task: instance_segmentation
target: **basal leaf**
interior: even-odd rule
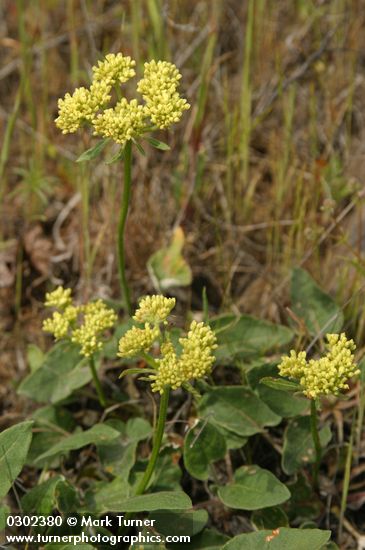
[[[0,433],[0,499],[2,499],[8,492],[14,481],[21,471],[25,463],[32,438],[32,421],[25,421],[9,428]]]
[[[46,354],[43,364],[30,374],[23,380],[18,388],[18,393],[26,396],[38,402],[48,402],[55,403],[69,396],[75,390],[85,385],[90,381],[92,376],[89,367],[81,357],[79,352],[79,348],[66,342],[62,342],[54,346],[49,353]]]
[[[207,480],[209,477],[209,467],[211,463],[224,457],[226,453],[226,445],[224,437],[215,426],[207,422],[199,421],[196,426],[189,430],[185,438],[184,445],[184,463],[187,470],[193,477],[202,480]]]
[[[291,286],[291,308],[298,317],[303,320],[308,330],[313,336],[323,331],[325,333],[339,332],[343,325],[344,320],[342,311],[332,298],[322,290],[308,273],[302,269],[298,268],[293,270]]]
[[[304,465],[309,463],[313,463],[315,459],[315,453],[310,424],[310,416],[294,418],[288,425],[284,434],[284,441],[282,461],[282,467],[285,473],[289,475],[293,474]],[[325,447],[331,439],[332,435],[329,427],[327,424],[320,432],[320,438],[322,446]]]
[[[56,506],[57,502],[56,493],[57,487],[61,481],[66,480],[62,475],[57,475],[32,488],[22,497],[21,501],[23,512],[26,514],[50,515]]]
[[[277,350],[291,341],[294,335],[292,331],[287,327],[271,323],[246,315],[239,316],[228,315],[211,320],[210,325],[217,335],[218,345],[215,355],[220,364],[225,364],[229,363],[234,359],[246,359],[265,355],[267,352]]]
[[[263,469],[255,465],[250,466],[244,466],[235,471],[234,482],[218,489],[218,495],[221,500],[227,507],[232,508],[246,510],[256,510],[277,505],[287,501],[290,497],[290,493],[286,486],[277,479],[270,471]]]
[[[329,540],[332,532],[316,529],[293,529],[280,527],[277,533],[272,531],[266,530],[240,535],[235,537],[223,546],[223,550],[315,550],[320,550],[325,543]]]
[[[199,409],[202,416],[217,426],[225,429],[241,436],[249,436],[263,431],[265,426],[274,426],[280,423],[281,417],[277,415],[262,401],[257,396],[253,391],[244,386],[226,386],[224,387],[210,388],[208,392],[204,395],[199,405]]]
[[[51,457],[60,453],[67,453],[70,451],[78,449],[91,444],[100,444],[117,438],[120,434],[118,431],[105,424],[95,424],[91,429],[75,433],[65,437],[62,439],[47,451],[38,457],[35,463],[43,459]]]

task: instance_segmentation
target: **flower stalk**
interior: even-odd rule
[[[166,388],[160,399],[159,413],[156,428],[153,439],[153,447],[147,467],[141,480],[137,487],[136,495],[142,495],[148,486],[154,471],[160,450],[165,428],[169,398],[170,388]]]
[[[132,155],[132,142],[130,140],[126,142],[124,149],[124,182],[122,199],[118,227],[118,263],[120,282],[125,308],[129,316],[132,314],[130,292],[126,276],[125,247],[125,227],[128,214],[131,189]]]
[[[94,357],[92,354],[89,359],[89,364],[93,379],[96,391],[100,405],[104,408],[105,408],[107,403],[106,400],[104,392],[99,378],[97,372]]]
[[[316,403],[315,399],[311,399],[310,402],[311,406],[310,417],[310,424],[312,437],[314,445],[315,453],[315,461],[313,471],[313,483],[314,487],[318,488],[318,476],[320,463],[321,459],[322,451],[319,434],[318,425],[318,419]]]

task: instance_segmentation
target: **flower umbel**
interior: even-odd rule
[[[210,373],[215,359],[212,352],[217,347],[216,338],[210,327],[201,322],[192,321],[187,336],[179,339],[182,351],[178,354],[171,340],[168,332],[161,332],[160,325],[164,326],[171,311],[175,304],[176,299],[155,295],[143,298],[133,318],[138,322],[145,322],[144,328],[132,327],[121,339],[119,343],[119,356],[128,357],[145,354],[157,340],[161,340],[160,351],[160,357],[156,358],[149,357],[150,361],[155,368],[155,372],[150,374],[149,378],[152,384],[152,391],[163,394],[167,388],[177,389],[190,381],[201,378]]]
[[[101,338],[102,333],[107,329],[112,327],[115,322],[117,317],[114,311],[106,306],[102,300],[97,300],[99,301],[89,303],[81,307],[83,314],[83,322],[81,326],[73,331],[71,337],[71,341],[80,345],[81,347],[80,353],[86,357],[89,357],[96,352],[101,350],[103,346]]]
[[[62,309],[72,304],[71,289],[65,289],[60,286],[53,291],[46,294],[45,307],[54,307],[60,309]]]
[[[105,330],[112,327],[115,322],[117,317],[114,311],[106,306],[104,302],[100,300],[83,305],[72,305],[71,289],[65,289],[58,287],[54,292],[46,294],[46,306],[51,307],[55,307],[58,311],[54,312],[51,318],[47,319],[43,322],[43,330],[52,333],[56,340],[67,338],[71,341],[81,345],[80,354],[86,357],[90,357],[94,353],[100,350],[103,346],[102,335]]]
[[[128,141],[139,137],[146,131],[158,128],[165,129],[179,121],[184,111],[190,107],[186,100],[179,95],[178,90],[181,75],[174,64],[164,61],[157,61],[153,60],[144,66],[144,75],[137,85],[137,91],[141,93],[145,103],[141,103],[135,98],[130,101],[123,97],[114,105],[110,105],[112,87],[124,83],[135,75],[135,61],[121,53],[114,54],[110,53],[105,58],[92,68],[93,77],[90,88],[81,87],[75,89],[72,95],[68,93],[58,101],[59,116],[55,120],[57,126],[65,133],[74,133],[85,123],[93,126],[94,134],[113,139],[118,144],[123,145]]]
[[[282,361],[278,367],[280,375],[292,378],[298,379],[302,388],[303,393],[308,397],[314,399],[321,396],[330,394],[337,395],[342,391],[349,389],[347,381],[352,377],[358,375],[360,371],[354,361],[354,351],[356,347],[353,340],[348,340],[343,332],[342,334],[326,334],[327,342],[327,354],[319,359],[314,359],[306,360],[306,352],[303,351],[298,353],[291,349],[290,356],[283,356]]]
[[[110,137],[117,143],[123,145],[129,140],[137,137],[142,134],[145,124],[145,113],[143,105],[138,105],[137,100],[134,99],[129,102],[123,97],[117,104],[114,109],[111,108],[98,115],[93,121],[94,133],[103,137]]]
[[[98,61],[98,64],[92,68],[94,81],[103,82],[113,85],[117,82],[123,83],[136,75],[134,68],[136,62],[128,56],[125,56],[121,53],[115,54],[111,53],[106,55],[104,61]]]
[[[182,115],[184,110],[188,110],[190,106],[185,99],[181,98],[177,91],[181,75],[174,64],[164,61],[153,61],[144,64],[144,77],[139,82],[136,89],[141,93],[146,103],[146,112],[152,121],[159,129],[164,129],[179,121]]]
[[[133,327],[125,333],[119,342],[119,351],[118,355],[121,357],[132,357],[137,355],[142,352],[148,351],[152,347],[153,343],[157,340],[160,334],[158,327],[151,327],[149,323],[146,323],[144,328]]]
[[[161,295],[153,295],[151,296],[146,296],[140,300],[138,309],[137,309],[133,318],[135,321],[143,323],[145,322],[149,322],[153,324],[164,323],[174,307],[176,303],[176,298],[167,298]]]

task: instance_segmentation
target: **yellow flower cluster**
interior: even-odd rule
[[[47,319],[43,322],[43,330],[54,335],[56,340],[67,338],[81,346],[80,352],[82,356],[89,357],[102,348],[101,334],[108,328],[112,327],[115,322],[117,317],[113,310],[108,308],[102,300],[100,300],[83,305],[76,306],[72,304],[71,289],[66,289],[59,287],[51,293],[47,293],[45,305],[48,307],[54,307],[58,310],[53,313],[51,318]]]
[[[121,357],[132,357],[137,355],[142,352],[148,351],[152,346],[154,342],[158,339],[160,332],[158,327],[151,327],[149,323],[145,323],[144,328],[133,327],[125,333],[119,342],[119,351],[118,355]]]
[[[62,309],[72,304],[71,289],[65,289],[59,285],[53,292],[46,293],[46,297],[45,306],[48,307],[54,307],[58,309]]]
[[[167,128],[180,120],[182,113],[190,107],[186,100],[181,98],[177,90],[181,76],[175,65],[164,61],[146,63],[144,69],[144,77],[138,82],[137,89],[145,99],[145,104],[140,104],[135,98],[130,101],[123,97],[113,108],[105,109],[111,99],[111,88],[118,83],[123,83],[135,75],[135,61],[129,57],[119,54],[108,54],[105,59],[92,68],[93,78],[90,88],[81,87],[76,89],[72,95],[67,93],[64,98],[58,100],[59,115],[56,119],[56,125],[65,133],[76,132],[85,121],[93,126],[94,134],[113,139],[117,143],[123,145],[128,141],[142,135],[152,124],[159,128]]]
[[[107,109],[96,117],[93,122],[94,130],[94,134],[104,137],[110,137],[117,143],[123,145],[127,141],[141,134],[145,126],[145,116],[144,107],[138,104],[137,100],[134,99],[129,102],[123,97],[116,105],[114,109]]]
[[[303,393],[308,397],[314,399],[322,395],[338,395],[341,391],[349,388],[347,381],[352,377],[361,373],[354,361],[353,353],[356,347],[353,340],[348,340],[343,332],[341,335],[335,334],[327,334],[327,354],[319,359],[306,360],[306,352],[302,351],[297,354],[294,350],[291,350],[290,355],[282,357],[282,361],[278,366],[280,375],[298,379],[302,388]]]
[[[57,311],[53,313],[52,318],[46,319],[43,323],[43,331],[53,334],[56,340],[59,340],[68,336],[69,330],[72,324],[76,319],[78,315],[78,308],[72,305],[67,305],[62,312]]]
[[[116,54],[111,53],[106,55],[104,61],[98,61],[98,64],[92,68],[94,81],[101,82],[105,82],[113,86],[117,82],[123,83],[127,81],[136,74],[134,68],[136,63],[128,56],[124,56],[120,53]]]
[[[147,296],[141,299],[139,303],[139,306],[133,317],[134,320],[141,323],[149,322],[153,324],[165,323],[167,318],[175,306],[176,302],[176,298],[168,298],[161,295],[153,295],[151,296]]]
[[[180,354],[177,353],[168,333],[164,333],[164,341],[161,345],[161,357],[151,361],[157,371],[149,376],[152,386],[152,391],[164,393],[166,387],[177,389],[190,380],[198,379],[210,373],[214,360],[213,350],[217,347],[216,338],[210,327],[201,322],[192,321],[187,336],[179,339],[182,350]],[[131,357],[148,351],[156,340],[162,340],[160,325],[165,324],[168,316],[175,305],[175,299],[156,295],[143,298],[133,318],[138,322],[145,323],[143,328],[133,327],[119,340],[119,357]]]
[[[146,103],[146,112],[152,121],[159,129],[164,129],[179,121],[184,111],[190,108],[190,106],[185,99],[181,98],[177,91],[181,75],[174,64],[164,61],[152,61],[144,64],[144,77],[139,82],[137,86],[137,91],[141,93]]]
[[[80,307],[83,314],[83,324],[72,332],[71,341],[80,345],[81,347],[80,353],[86,357],[89,357],[96,352],[101,350],[103,346],[100,336],[105,330],[113,326],[117,318],[116,314],[112,309],[108,308],[102,300],[99,300]]]
[[[103,81],[101,82],[93,82],[89,90],[83,87],[76,89],[73,94],[66,93],[64,99],[58,99],[58,105],[59,115],[55,121],[57,127],[61,129],[63,134],[76,132],[84,122],[92,123],[95,118],[97,112],[109,102],[111,98],[110,92],[112,86],[108,83]]]
[[[181,356],[177,356],[172,344],[168,343],[165,348],[161,348],[162,358],[157,361],[158,367],[156,374],[151,374],[150,378],[152,382],[152,391],[158,391],[162,394],[166,386],[170,386],[173,389],[177,389],[190,380],[199,379],[209,374],[215,359],[212,353],[217,346],[215,335],[209,326],[206,326],[203,322],[199,323],[192,321],[187,337],[178,339],[183,349]]]

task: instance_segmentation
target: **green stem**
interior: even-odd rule
[[[125,240],[124,236],[125,232],[125,228],[129,207],[131,187],[132,155],[132,140],[127,140],[124,150],[124,185],[118,227],[118,262],[120,281],[125,307],[129,316],[130,316],[132,312],[129,287],[127,282],[125,270]]]
[[[160,400],[159,413],[156,429],[153,438],[153,446],[151,455],[146,469],[143,476],[136,489],[136,495],[142,495],[147,488],[155,468],[161,445],[165,427],[170,390],[169,386],[162,395]],[[133,517],[134,513],[127,513],[124,518],[124,521],[127,521]],[[120,535],[126,532],[127,528],[123,527],[117,532]]]
[[[311,431],[315,449],[315,460],[313,476],[314,486],[318,488],[318,475],[321,457],[322,452],[318,428],[318,420],[316,404],[315,400],[311,398],[311,410],[310,421]]]
[[[94,357],[92,354],[89,359],[89,364],[93,379],[95,387],[98,397],[100,405],[104,408],[106,407],[106,400],[99,378],[96,369]]]
[[[160,399],[160,403],[158,420],[155,433],[154,435],[152,452],[146,469],[143,477],[137,487],[136,495],[140,495],[143,494],[148,485],[154,471],[159,453],[161,445],[165,427],[167,412],[168,403],[169,399],[170,388],[166,388]]]

